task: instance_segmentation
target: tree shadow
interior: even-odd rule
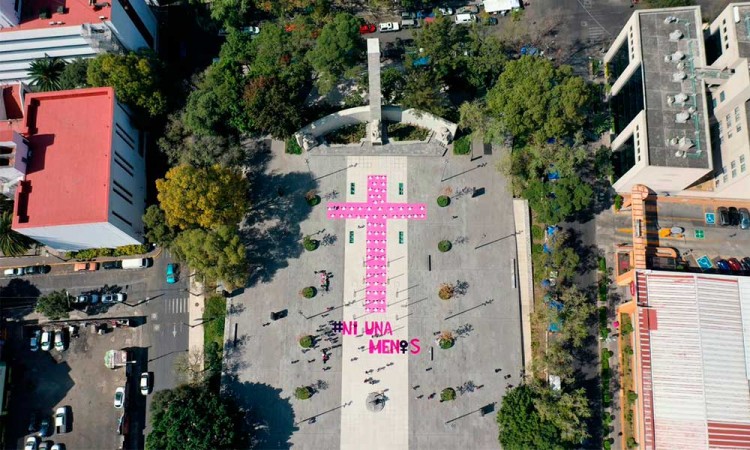
[[[454,294],[457,295],[465,295],[467,292],[469,287],[469,283],[466,281],[457,280],[454,286]]]
[[[247,382],[240,382],[235,375],[224,374],[223,393],[231,396],[246,415],[246,423],[252,436],[252,447],[266,449],[290,449],[292,445],[289,441],[293,433],[299,429],[295,425],[295,415],[289,397],[282,397],[282,390],[266,384]]]
[[[329,233],[326,233],[321,239],[321,245],[325,246],[329,246],[334,244],[338,240],[337,236]]]
[[[33,310],[37,299],[41,294],[40,290],[28,280],[19,278],[14,278],[9,281],[7,285],[0,288],[0,298],[2,313],[5,317],[15,319],[21,319]]]
[[[317,188],[318,184],[309,173],[296,172],[288,173],[267,172],[266,167],[272,156],[270,152],[264,148],[260,148],[251,155],[246,163],[245,173],[252,188],[250,195],[251,207],[240,228],[240,236],[247,249],[248,260],[252,269],[246,287],[251,287],[257,283],[270,281],[278,270],[287,267],[289,259],[299,257],[303,251],[300,223],[309,217],[311,210],[304,196],[308,191]]]

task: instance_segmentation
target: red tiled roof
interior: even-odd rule
[[[750,424],[740,423],[725,423],[709,421],[708,426],[709,445],[713,448],[742,449],[750,449]]]
[[[96,7],[89,4],[88,0],[28,0],[23,3],[24,8],[24,12],[30,11],[22,17],[18,26],[4,28],[0,29],[0,33],[43,28],[53,28],[61,26],[67,26],[80,25],[84,23],[96,23],[101,22],[100,16],[105,16],[109,21],[111,12],[110,3],[104,0],[96,0],[102,5],[106,4],[108,6]],[[40,13],[47,9],[50,13],[50,17],[46,19],[39,18]],[[57,12],[59,6],[65,7],[65,13],[61,14]],[[50,22],[58,22],[62,22],[62,25],[50,25]]]
[[[25,179],[17,189],[13,227],[18,229],[61,225],[106,222],[108,218],[108,197],[110,186],[110,168],[115,95],[112,88],[92,88],[75,90],[28,94],[25,99],[26,115],[24,124],[32,154]]]

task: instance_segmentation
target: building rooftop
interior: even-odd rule
[[[4,33],[22,30],[27,30],[47,28],[58,28],[62,26],[72,26],[87,23],[100,23],[102,16],[110,20],[111,3],[104,1],[91,3],[87,0],[25,0],[23,4],[22,15],[18,26],[4,28],[0,28],[0,33]],[[49,12],[48,18],[43,19],[39,16],[44,10]],[[64,8],[64,13],[58,13],[59,6]],[[5,1],[13,2],[13,0],[0,0]]]
[[[60,225],[104,222],[108,221],[108,199],[115,95],[111,88],[92,88],[75,90],[28,94],[25,99],[26,117],[24,125],[32,155],[28,164],[27,174],[16,193],[15,211],[12,228],[16,229]]]
[[[696,76],[695,67],[705,67],[705,53],[703,47],[700,12],[699,7],[639,12],[642,65],[648,135],[649,165],[654,166],[697,168],[710,168],[710,145],[706,133],[707,110],[702,81]],[[682,148],[676,139],[690,139],[692,147],[678,157],[677,152]],[[673,61],[666,61],[665,57],[680,51],[684,57]],[[684,103],[669,101],[680,93],[688,95]],[[690,115],[682,123],[678,123],[677,115],[683,113]],[[668,17],[678,18],[674,23],[664,23]],[[675,82],[674,77],[680,73],[683,79]],[[677,32],[681,36],[676,41],[672,35]]]
[[[717,448],[750,449],[750,394],[748,383],[750,369],[750,312],[750,278],[734,276],[648,271],[639,271],[638,278],[639,308],[639,350],[644,392],[638,394],[644,398],[644,415],[646,423],[653,422],[653,435],[645,438],[659,448]]]
[[[744,3],[733,6],[736,12],[736,16],[739,17],[739,22],[735,23],[736,37],[738,48],[739,57],[750,58],[750,4]]]

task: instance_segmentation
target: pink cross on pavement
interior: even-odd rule
[[[417,220],[426,220],[426,205],[422,203],[387,203],[387,175],[369,175],[367,181],[367,202],[330,202],[327,207],[327,215],[329,219],[366,219],[366,266],[365,289],[365,311],[370,312],[378,312],[382,313],[386,311],[387,259],[386,247],[387,239],[387,221],[396,219]]]

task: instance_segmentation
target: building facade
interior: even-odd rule
[[[121,246],[142,243],[143,230],[142,217],[145,207],[145,145],[143,135],[132,124],[131,113],[117,101],[112,88],[93,88],[43,93],[29,93],[24,96],[24,120],[0,132],[0,150],[7,149],[8,158],[18,162],[12,167],[0,167],[0,176],[11,181],[12,175],[23,174],[14,188],[7,188],[15,197],[13,229],[55,249],[64,250]]]
[[[100,52],[132,50],[147,48],[155,49],[157,45],[157,21],[147,4],[142,0],[116,0],[96,3],[92,0],[66,0],[63,5],[51,0],[0,0],[0,84],[18,81],[29,82],[28,69],[32,61],[46,57],[59,57],[68,61],[78,58],[90,58]]]
[[[609,101],[614,120],[612,147],[615,164],[615,190],[628,193],[634,185],[644,184],[656,191],[679,195],[730,198],[743,198],[750,187],[750,179],[747,164],[750,157],[750,135],[748,131],[748,102],[750,98],[750,72],[747,67],[750,54],[750,2],[731,3],[709,26],[704,27],[699,6],[635,11],[604,57],[611,86]]]

